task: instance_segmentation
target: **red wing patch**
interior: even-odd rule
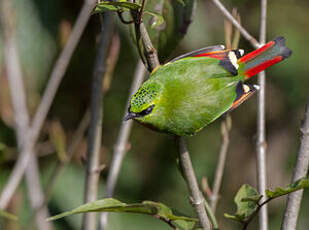
[[[208,57],[215,58],[221,60],[225,59],[228,54],[229,51],[227,50],[223,50],[221,51],[216,51],[205,53],[201,53],[194,56],[192,57]]]
[[[190,57],[198,57],[199,55],[203,56],[207,54],[210,54],[220,52],[226,52],[225,47],[222,45],[215,45],[217,46],[213,46],[207,47],[192,51],[193,52],[186,53],[175,58],[168,62],[173,62],[179,60],[183,58]]]

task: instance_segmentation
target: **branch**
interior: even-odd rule
[[[66,152],[67,152],[66,160],[62,160],[58,159],[55,167],[48,180],[49,182],[45,192],[44,200],[40,206],[40,208],[44,207],[47,203],[51,195],[54,188],[55,182],[56,184],[57,179],[66,165],[70,162],[80,142],[81,142],[90,122],[90,113],[89,108],[87,108],[78,126],[73,135],[71,142],[67,148]],[[118,35],[115,35],[112,41],[109,54],[107,61],[107,68],[105,73],[103,85],[103,89],[102,93],[106,94],[109,91],[114,69],[117,62],[119,53],[120,45],[120,41]]]
[[[19,158],[22,156],[26,141],[26,137],[29,127],[29,115],[26,104],[25,88],[23,82],[22,72],[20,66],[16,42],[14,12],[10,1],[4,0],[2,6],[2,13],[1,22],[4,34],[5,60],[11,95],[12,103],[14,109],[15,131],[17,136],[18,148],[20,153]],[[28,194],[32,206],[35,210],[38,208],[38,204],[44,195],[40,183],[38,165],[36,157],[32,154],[26,173]],[[52,229],[52,225],[44,220],[49,216],[48,210],[45,206],[36,216],[37,226],[39,229],[46,230]]]
[[[103,116],[102,112],[103,108],[103,95],[102,91],[103,83],[103,77],[106,70],[106,60],[108,55],[108,51],[113,29],[113,18],[111,12],[104,13],[104,17],[100,15],[101,23],[101,35],[94,70],[92,86],[92,90],[90,112],[90,126],[88,135],[87,166],[85,188],[85,193],[84,202],[86,203],[94,201],[97,199],[98,186],[99,178],[99,172],[101,147],[102,135],[102,120]],[[96,213],[85,213],[83,220],[83,225],[82,229],[87,230],[96,230]]]
[[[160,65],[159,59],[158,58],[157,51],[154,47],[147,31],[142,19],[142,12],[143,8],[139,12],[133,11],[131,11],[132,18],[134,19],[135,25],[135,33],[137,45],[140,56],[143,61],[147,63],[147,68],[151,73],[154,68],[155,68]],[[144,6],[146,0],[142,0],[142,6]]]
[[[221,130],[222,142],[218,161],[214,180],[212,192],[209,198],[210,200],[210,205],[213,212],[214,213],[215,213],[217,202],[219,197],[219,193],[222,181],[222,180],[226,158],[228,148],[229,144],[229,132],[231,128],[231,117],[228,115],[224,121],[222,121],[221,126]]]
[[[190,194],[191,202],[198,216],[201,225],[204,230],[207,229],[211,229],[211,225],[205,210],[204,205],[204,199],[200,191],[192,165],[189,153],[186,147],[186,145],[183,137],[177,137],[177,139],[179,150],[178,152],[179,156],[179,162],[189,190]]]
[[[258,137],[256,145],[257,151],[257,184],[258,192],[263,196],[261,202],[265,201],[266,197],[265,191],[267,186],[266,165],[266,150],[267,146],[266,142],[265,131],[266,124],[265,119],[265,76],[265,70],[258,75],[258,81],[260,88],[258,95],[257,127],[257,133]],[[261,0],[261,7],[260,30],[260,44],[264,46],[266,39],[266,22],[267,4],[267,0]],[[267,205],[264,205],[261,209],[259,213],[259,229],[264,230],[268,230],[268,222]]]
[[[193,205],[197,213],[202,227],[207,230],[211,228],[209,220],[204,207],[204,199],[199,189],[198,185],[192,165],[191,160],[184,141],[183,137],[177,137],[179,148],[179,157],[180,163],[184,171],[184,176],[188,186],[191,196]],[[137,22],[135,26],[136,34],[137,45],[139,46],[139,38],[141,38],[145,56],[146,60],[147,60],[148,70],[151,71],[160,65],[156,50],[152,44],[147,31],[142,21],[136,18],[140,15],[132,12],[132,16],[135,22]],[[140,53],[142,59],[142,53]]]
[[[113,158],[112,158],[106,184],[106,199],[113,196],[116,184],[122,164],[126,151],[126,147],[133,123],[134,121],[130,120],[125,122],[122,122],[117,139],[114,149],[113,154]],[[146,70],[141,60],[139,60],[137,64],[134,76],[129,95],[128,100],[126,104],[124,117],[125,117],[127,109],[129,105],[131,97],[138,89],[142,83],[145,75],[146,74]],[[101,214],[100,225],[100,229],[104,229],[106,227],[108,219],[108,214],[109,213],[105,212]]]
[[[21,152],[21,156],[18,160],[14,167],[7,184],[2,191],[0,199],[0,209],[5,209],[7,206],[20,182],[23,175],[33,152],[33,149],[38,138],[40,131],[45,120],[50,107],[60,83],[66,71],[69,62],[80,38],[91,15],[93,9],[95,5],[95,0],[85,0],[83,6],[72,31],[72,33],[64,49],[60,55],[52,71],[50,79],[48,83],[41,102],[36,113],[31,127],[27,134],[25,146],[24,150]]]
[[[246,38],[255,48],[259,48],[261,46],[259,42],[251,35],[247,32],[247,30],[240,25],[237,21],[228,11],[224,6],[219,0],[212,0],[214,3],[227,19],[232,22],[234,26],[238,29],[245,39]]]
[[[292,183],[298,179],[307,175],[309,164],[309,101],[306,109],[305,119],[302,126],[300,130],[302,134],[300,148],[298,154],[297,161],[293,172]],[[281,230],[295,230],[296,228],[298,216],[302,198],[303,190],[298,191],[288,195],[287,203],[281,228]]]

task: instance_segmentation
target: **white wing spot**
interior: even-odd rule
[[[238,50],[241,56],[245,55],[244,54],[244,50],[242,49],[240,49]]]
[[[254,83],[253,87],[257,90],[261,89],[260,88],[260,86],[259,85],[255,85]]]
[[[243,85],[243,89],[245,93],[248,93],[250,91],[250,87],[248,85],[244,84]]]
[[[230,61],[237,70],[239,66],[237,63],[237,58],[234,52],[232,51],[230,52],[229,52],[228,56]]]

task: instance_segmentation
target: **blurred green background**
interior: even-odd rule
[[[288,47],[294,51],[290,59],[267,70],[266,106],[267,112],[267,155],[268,187],[284,186],[290,182],[293,167],[298,150],[300,133],[299,129],[304,115],[305,105],[308,98],[309,74],[309,66],[307,62],[309,50],[309,19],[308,15],[309,5],[308,0],[273,0],[268,3],[267,38],[269,40],[279,35],[286,37]],[[14,0],[14,6],[16,11],[18,47],[27,91],[29,109],[33,114],[44,89],[51,70],[70,33],[83,1],[44,0]],[[187,188],[175,164],[176,147],[173,138],[147,129],[135,123],[130,137],[129,150],[124,161],[114,197],[125,202],[138,202],[144,200],[160,201],[188,215],[194,215],[188,200]],[[99,21],[96,16],[92,16],[68,68],[64,79],[57,94],[39,142],[46,147],[39,151],[40,170],[43,187],[49,185],[47,181],[58,157],[49,138],[49,128],[54,121],[59,121],[64,129],[68,144],[85,111],[89,106],[91,82],[99,28]],[[223,213],[233,213],[235,209],[233,198],[239,187],[246,182],[256,188],[256,159],[255,155],[256,131],[256,96],[255,96],[231,113],[233,124],[230,144],[217,212],[219,223],[223,230],[240,229],[240,225],[224,218]],[[104,96],[104,107],[102,162],[107,166],[102,172],[99,197],[103,197],[104,184],[115,141],[121,124],[130,85],[138,57],[137,50],[131,40],[128,27],[120,24],[116,17],[116,32],[120,37],[120,51],[109,91]],[[193,21],[185,37],[170,57],[202,47],[217,44],[224,44],[224,33],[223,16],[210,0],[198,0]],[[52,216],[82,204],[85,167],[84,163],[87,141],[86,137],[79,143],[78,150],[71,161],[58,179],[48,206]],[[5,74],[3,56],[3,44],[0,39],[0,191],[5,183],[16,159],[16,141],[14,136],[12,112],[7,79]],[[205,176],[212,185],[220,144],[220,130],[221,118],[195,136],[186,138],[196,172],[199,179]],[[167,225],[149,216],[130,214],[111,214],[108,230],[169,229]],[[236,7],[241,16],[243,26],[258,39],[260,4],[258,0],[226,0],[222,2],[230,9]],[[13,199],[9,209],[20,217],[20,223],[6,223],[6,229],[27,229],[32,214],[24,184],[21,185]],[[286,201],[285,197],[270,203],[269,208],[270,229],[279,229]],[[55,229],[81,229],[81,215],[76,215],[54,222]],[[305,190],[298,226],[300,230],[308,229],[309,192]],[[245,39],[241,37],[239,46],[248,52],[254,50]],[[257,220],[248,229],[257,229]]]

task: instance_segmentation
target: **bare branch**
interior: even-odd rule
[[[265,89],[266,85],[265,78],[265,73],[263,70],[258,76],[258,81],[260,88],[258,94],[257,127],[257,133],[258,137],[256,145],[257,153],[257,185],[258,191],[262,196],[261,202],[265,201],[266,197],[265,191],[267,186],[266,167],[266,150],[267,146],[265,134],[266,121],[265,120]],[[266,22],[267,4],[267,0],[261,0],[261,7],[260,30],[260,44],[264,46],[266,39]],[[259,213],[259,230],[268,230],[268,222],[267,205],[264,205],[261,209]]]
[[[121,125],[113,153],[113,158],[112,158],[106,184],[106,198],[112,197],[114,193],[115,187],[119,174],[122,164],[126,151],[126,146],[128,142],[128,139],[130,135],[133,123],[132,119],[128,121],[124,122]],[[137,64],[135,72],[128,99],[125,109],[124,117],[126,116],[128,105],[129,107],[130,100],[133,93],[137,91],[141,84],[143,80],[146,73],[146,70],[141,60],[139,60]],[[106,212],[101,214],[100,225],[100,229],[104,229],[107,225],[108,213]]]
[[[64,49],[60,55],[52,71],[50,79],[48,83],[41,102],[35,115],[32,127],[29,129],[26,139],[26,144],[24,149],[21,154],[21,156],[18,160],[14,167],[7,184],[2,191],[0,199],[0,208],[5,209],[7,206],[15,191],[18,186],[27,166],[32,154],[33,154],[33,149],[37,140],[48,111],[54,98],[55,94],[67,68],[69,62],[80,38],[89,19],[91,15],[93,9],[95,5],[95,0],[85,0],[84,4],[79,15],[72,31],[72,33]]]
[[[157,50],[154,47],[142,19],[143,8],[139,11],[141,12],[131,11],[131,14],[134,20],[135,24],[135,33],[138,50],[141,58],[146,65],[149,72],[153,72],[151,71],[156,67],[160,65],[159,59],[157,54]],[[146,0],[142,0],[142,6],[144,6]],[[132,0],[129,1],[132,2]]]
[[[214,180],[212,192],[210,197],[210,205],[213,212],[215,213],[217,203],[219,196],[220,187],[221,187],[222,180],[226,158],[228,148],[229,144],[229,132],[231,128],[231,117],[228,115],[224,121],[222,121],[221,126],[221,130],[222,142],[218,161]]]
[[[139,27],[142,39],[143,45],[147,58],[146,58],[150,73],[155,67],[156,67],[160,65],[156,49],[154,48],[152,44],[149,36],[144,24],[142,22]]]
[[[295,165],[293,174],[292,181],[293,182],[307,175],[309,164],[309,101],[306,110],[305,119],[302,126],[300,130],[302,135],[301,140],[300,148],[298,154],[296,165]],[[302,195],[304,190],[299,190],[301,191],[294,192],[288,195],[287,203],[282,224],[281,230],[296,230],[297,222],[298,217],[301,204]]]
[[[260,47],[260,43],[251,35],[247,32],[247,30],[240,25],[237,21],[228,11],[224,6],[219,0],[212,0],[218,8],[228,20],[230,20],[233,24],[240,32],[255,48],[259,48]]]
[[[113,30],[113,18],[111,12],[104,13],[104,17],[100,15],[101,23],[101,29],[100,40],[94,70],[92,86],[92,90],[90,112],[90,126],[88,136],[87,165],[86,179],[84,192],[85,190],[84,202],[86,203],[94,201],[97,199],[98,186],[99,178],[99,174],[98,169],[100,165],[100,158],[102,137],[103,99],[103,95],[102,91],[103,85],[103,80],[104,74],[106,70],[106,62],[108,54],[109,45],[110,43]],[[97,222],[96,219],[96,213],[85,213],[83,220],[83,225],[82,229],[87,230],[95,230]]]
[[[38,162],[36,157],[32,155],[28,164],[26,171],[26,176],[27,188],[32,207],[33,208],[35,213],[36,223],[38,227],[38,229],[47,230],[53,229],[51,223],[47,222],[46,221],[46,220],[49,216],[49,212],[45,203],[41,208],[41,205],[44,200],[44,195],[43,190],[40,183],[40,176],[39,171]]]
[[[14,110],[15,130],[17,136],[18,148],[20,153],[19,158],[23,156],[22,154],[26,141],[26,137],[29,127],[29,115],[26,104],[25,88],[23,82],[23,78],[18,56],[17,46],[15,32],[15,24],[13,8],[10,1],[4,0],[2,6],[1,22],[4,34],[5,60],[11,95]],[[43,192],[40,183],[38,165],[36,157],[32,154],[26,173],[28,193],[32,207],[36,210],[38,208],[37,204],[43,196]],[[46,230],[52,229],[52,224],[45,221],[49,215],[48,210],[45,206],[41,211],[37,213],[36,218],[37,225],[39,229]]]
[[[190,194],[191,202],[198,216],[201,225],[204,230],[207,229],[205,230],[211,229],[211,225],[205,210],[204,205],[204,199],[200,191],[196,178],[192,165],[189,153],[188,151],[183,137],[177,137],[178,146],[179,150],[178,152],[179,156],[179,162],[189,190]]]

